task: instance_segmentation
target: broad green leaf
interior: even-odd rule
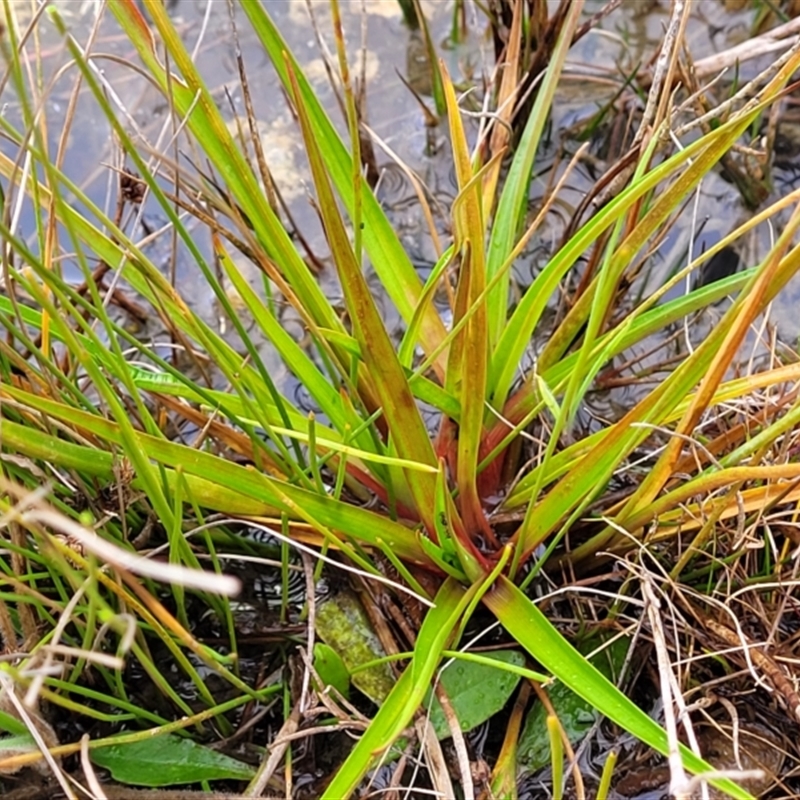
[[[600,716],[593,704],[577,695],[562,682],[556,682],[547,692],[556,715],[571,744],[575,744],[585,736]],[[538,701],[527,715],[518,744],[517,759],[519,766],[530,773],[551,764],[550,740],[546,722],[549,711]],[[592,657],[590,661],[608,680],[614,680],[625,660],[628,644],[625,639],[618,639],[610,647]],[[599,637],[592,637],[581,643],[578,652],[586,655],[601,644]]]
[[[462,731],[467,732],[491,718],[504,707],[520,680],[520,676],[498,667],[461,659],[454,659],[441,671],[439,682],[446,693]],[[438,739],[444,739],[451,735],[442,707],[435,695],[431,694],[432,700],[430,719]],[[503,663],[521,666],[525,663],[524,654],[514,650],[499,650],[485,654],[489,658]]]
[[[255,772],[253,767],[216,751],[175,735],[165,735],[156,737],[149,737],[137,742],[92,749],[90,753],[92,761],[99,766],[109,770],[116,781],[132,785],[156,787],[196,783],[208,780],[249,780]]]

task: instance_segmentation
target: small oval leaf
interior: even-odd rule
[[[344,698],[349,698],[350,674],[343,660],[333,648],[323,643],[316,643],[314,647],[314,668],[323,684],[322,689],[326,686],[333,686]]]
[[[579,742],[592,727],[600,713],[589,703],[574,693],[562,683],[558,682],[553,686],[548,688],[547,692],[558,719],[571,744]],[[517,753],[518,765],[528,774],[551,764],[550,740],[546,726],[547,710],[538,702],[528,714],[519,740]],[[627,654],[628,644],[627,639],[619,639],[589,660],[606,678],[613,679],[619,672]],[[578,646],[579,652],[588,653],[597,648],[601,641],[597,636],[590,638]]]
[[[521,676],[498,667],[465,660],[457,660],[441,672],[440,683],[447,694],[462,731],[470,731],[493,716],[503,708],[519,682]],[[434,696],[430,716],[432,724],[438,738],[443,739],[451,736],[442,707]],[[499,650],[485,654],[490,658],[499,662],[521,666],[525,663],[525,656],[517,650]]]

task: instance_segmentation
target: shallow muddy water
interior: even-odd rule
[[[408,252],[423,274],[438,255],[427,231],[411,185],[377,142],[382,142],[418,174],[445,211],[456,192],[445,125],[429,128],[417,103],[397,73],[425,92],[426,70],[419,35],[406,29],[395,0],[353,0],[341,4],[354,73],[361,74],[363,36],[363,73],[366,79],[366,118],[376,137],[377,162],[383,173],[376,188]],[[578,145],[588,122],[619,93],[622,77],[651,64],[670,10],[667,2],[628,1],[573,47],[531,188],[531,209],[535,209]],[[87,43],[115,96],[115,104],[138,139],[186,164],[191,154],[184,140],[170,146],[173,130],[163,98],[130,67],[134,54],[107,9],[96,23],[102,3],[67,0],[54,3],[78,42]],[[327,255],[314,209],[302,142],[273,72],[241,13],[235,14],[267,162],[299,228],[324,264]],[[695,255],[715,243],[751,214],[736,188],[716,170],[702,184],[696,204],[690,203],[655,256],[649,259],[647,284],[653,286],[687,262],[690,249]],[[222,0],[205,3],[174,0],[168,8],[230,125],[244,110],[231,35],[228,5]],[[116,178],[109,166],[120,161],[108,127],[85,86],[80,91],[64,157],[64,170],[97,204],[111,212]],[[567,220],[598,176],[613,130],[604,122],[593,136],[589,159],[572,174],[558,202],[514,272],[520,291],[558,246]],[[137,239],[148,237],[147,252],[171,275],[188,301],[212,324],[226,325],[214,300],[204,288],[186,252],[174,245],[163,214],[151,201],[143,210],[141,221],[129,220],[128,231]],[[454,46],[449,41],[453,10],[448,2],[423,3],[446,65],[456,80],[488,74],[492,67],[492,49],[479,14],[470,4],[466,40]],[[304,0],[268,3],[269,10],[341,132],[345,131]],[[695,62],[746,39],[752,32],[756,12],[746,9],[735,11],[718,0],[697,0],[686,38]],[[44,105],[51,148],[56,148],[76,76],[75,68],[67,68],[52,85],[49,79],[68,62],[64,46],[53,26],[45,19],[38,24],[46,88]],[[773,316],[784,338],[793,343],[800,332],[800,322],[792,311],[800,293],[794,285],[775,302]],[[765,223],[736,245],[743,265],[756,265],[776,231]],[[310,3],[328,50],[333,52],[328,8],[324,0]],[[740,65],[738,80],[751,78],[770,61],[768,56]],[[331,298],[340,295],[333,268],[322,270],[319,279]],[[389,329],[399,329],[400,321],[387,298],[379,298]],[[791,169],[775,170],[775,194],[794,182]],[[9,121],[17,122],[21,116],[7,86],[3,96]],[[624,114],[636,106],[630,90],[624,90],[615,105]],[[32,214],[23,212],[19,227],[32,242],[35,228]],[[287,310],[284,325],[302,337],[302,325]],[[15,6],[22,22],[32,13],[23,0]],[[594,0],[586,4],[586,17],[599,11],[604,3]],[[211,251],[205,231],[195,226],[201,248]],[[251,264],[241,260],[254,285],[260,280]],[[438,222],[446,242],[447,222]],[[281,373],[281,365],[273,358],[274,372]],[[700,337],[706,324],[698,323]]]

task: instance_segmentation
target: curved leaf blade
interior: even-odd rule
[[[662,754],[668,755],[669,745],[665,731],[570,645],[529,598],[507,578],[500,576],[493,589],[484,596],[483,601],[493,612],[506,629],[532,656],[576,694],[586,700],[602,714]],[[685,768],[694,773],[709,772],[714,768],[681,745],[681,754]],[[720,778],[709,781],[712,785],[739,800],[754,800],[753,796],[729,780]]]

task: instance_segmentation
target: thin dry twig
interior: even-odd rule
[[[308,553],[301,550],[300,554],[303,565],[306,584],[307,626],[307,637],[306,648],[309,653],[313,653],[315,640],[316,610],[316,589],[314,581],[314,569],[311,557]],[[310,679],[310,674],[307,667],[303,670],[302,686],[299,704],[299,710],[300,714],[304,713],[308,707]]]
[[[461,779],[462,792],[464,797],[475,797],[475,792],[465,738],[457,716],[450,700],[440,682],[438,680],[435,687],[435,694],[440,703],[451,735]],[[436,737],[427,736],[423,741],[427,753]],[[431,727],[428,719],[427,731]],[[447,669],[448,664],[441,669]]]
[[[770,54],[796,45],[796,37],[800,30],[800,16],[760,35],[749,38],[745,41],[723,51],[695,62],[694,67],[695,73],[699,79],[710,77],[724,70],[738,65],[748,60],[764,55]]]
[[[792,45],[789,50],[773,61],[757,76],[747,83],[734,95],[715,106],[704,115],[691,118],[689,122],[675,130],[675,136],[681,137],[692,130],[724,117],[731,109],[741,105],[742,111],[746,111],[758,103],[758,95],[762,87],[771,81],[774,76],[800,51],[800,37]],[[785,93],[789,89],[783,89]]]
[[[21,720],[34,740],[44,759],[69,800],[78,800],[73,791],[55,756],[50,752],[50,748],[57,745],[58,741],[54,731],[32,708],[26,707],[16,694],[12,678],[4,672],[0,672],[0,697],[7,701],[7,709]]]
[[[268,783],[283,758],[290,743],[299,726],[300,718],[300,705],[296,703],[273,742],[267,748],[268,757],[263,761],[254,777],[248,786],[243,797],[262,797]],[[304,731],[303,734],[309,733]]]
[[[437,257],[440,257],[443,251],[443,247],[435,224],[428,197],[432,199],[440,216],[445,219],[447,214],[430,191],[418,176],[382,138],[363,121],[361,126],[367,134],[371,137],[402,171],[411,184],[419,201]]]
[[[795,719],[800,723],[800,697],[792,682],[784,673],[783,669],[768,655],[761,650],[742,633],[736,633],[725,625],[716,621],[710,617],[702,617],[702,624],[717,638],[737,651],[746,650],[755,666],[762,671],[784,702]]]
[[[420,717],[415,724],[417,734],[426,757],[429,774],[433,785],[440,797],[456,797],[442,749],[429,718]],[[470,772],[467,764],[466,775],[468,776],[465,783],[464,778],[464,771],[461,755],[458,762],[462,772],[462,789],[464,797],[475,797],[472,785]]]
[[[81,766],[90,792],[95,800],[109,800],[102,787],[98,779],[90,759],[88,746],[90,739],[89,734],[84,734],[81,738],[80,742],[81,746],[80,754]]]
[[[665,726],[669,744],[668,762],[670,773],[670,794],[677,800],[691,800],[692,788],[681,758],[677,728],[677,721],[674,708],[674,700],[678,698],[673,686],[675,680],[670,661],[660,612],[661,604],[655,591],[652,580],[648,573],[642,572],[642,590],[647,606],[647,612],[651,627],[657,658],[660,685],[663,702]]]

